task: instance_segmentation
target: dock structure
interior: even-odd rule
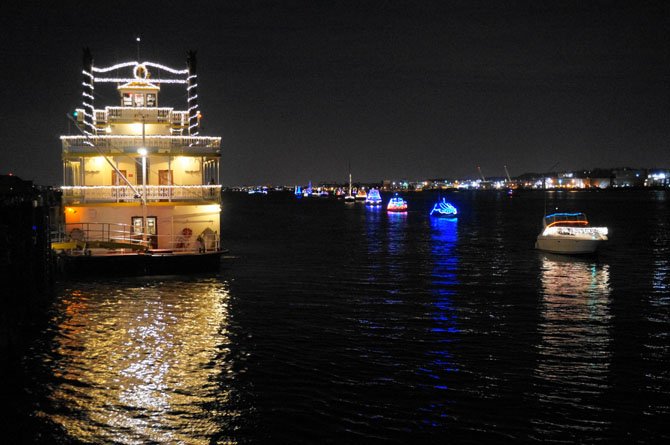
[[[0,315],[0,345],[4,363],[11,363],[10,357],[20,354],[27,338],[26,332],[35,324],[50,302],[55,278],[55,264],[50,245],[50,225],[53,219],[58,217],[59,197],[57,191],[47,187],[34,186],[32,182],[10,175],[0,175],[0,278],[3,287]]]

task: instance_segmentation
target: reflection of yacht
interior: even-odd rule
[[[540,409],[531,414],[531,422],[539,430],[558,432],[557,425],[567,428],[579,428],[580,433],[587,437],[600,433],[602,426],[600,413],[589,408],[601,402],[611,383],[611,364],[613,357],[613,343],[611,304],[611,292],[609,266],[595,261],[547,253],[540,253],[541,298],[539,308],[537,360],[533,374],[532,396],[542,401]],[[571,411],[569,420],[565,410],[569,405]]]
[[[387,211],[392,212],[407,212],[407,202],[401,197],[396,193],[390,200],[387,206]]]
[[[536,249],[554,253],[571,254],[587,254],[594,253],[601,242],[608,240],[608,229],[605,227],[591,227],[584,213],[553,213],[544,217],[543,222],[543,231],[538,237],[535,245]]]
[[[430,213],[430,216],[443,217],[452,218],[456,218],[458,212],[456,208],[451,204],[447,202],[445,198],[442,198],[442,200],[435,203],[433,208]]]
[[[366,205],[371,206],[380,206],[382,203],[382,199],[378,190],[376,189],[371,189],[368,193],[365,201]]]

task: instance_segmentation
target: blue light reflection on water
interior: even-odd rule
[[[458,241],[458,223],[456,219],[430,218],[430,247],[431,267],[430,278],[432,317],[431,337],[433,338],[432,347],[426,352],[428,362],[419,369],[419,373],[427,377],[432,383],[433,392],[430,405],[422,409],[424,416],[423,423],[432,427],[442,427],[453,408],[454,402],[449,392],[453,374],[458,372],[459,368],[454,359],[452,346],[458,340],[457,336],[460,331],[457,324],[457,313],[453,300],[458,284],[457,274],[458,258],[456,251],[456,245]]]

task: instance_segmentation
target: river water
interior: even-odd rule
[[[224,194],[222,236],[231,254],[218,274],[61,282],[47,321],[23,360],[21,424],[29,425],[22,437],[45,443],[355,443],[612,442],[657,443],[670,438],[670,193],[659,191],[618,191],[608,192],[521,192],[512,197],[496,192],[454,192],[443,195],[460,209],[458,221],[431,219],[427,214],[436,195],[425,193],[408,194],[409,213],[395,214],[322,198],[298,199],[289,194]],[[595,257],[581,259],[540,253],[532,248],[545,208],[586,212],[594,225],[608,225],[611,239]]]

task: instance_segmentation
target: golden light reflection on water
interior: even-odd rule
[[[72,438],[86,442],[147,443],[206,443],[238,414],[234,409],[214,409],[229,404],[230,389],[221,384],[221,373],[225,377],[233,372],[229,358],[228,311],[229,295],[224,284],[213,282],[171,282],[155,283],[147,287],[111,285],[72,290],[63,297],[64,317],[57,327],[50,364],[55,380],[50,396],[57,413],[40,413],[63,427]]]

